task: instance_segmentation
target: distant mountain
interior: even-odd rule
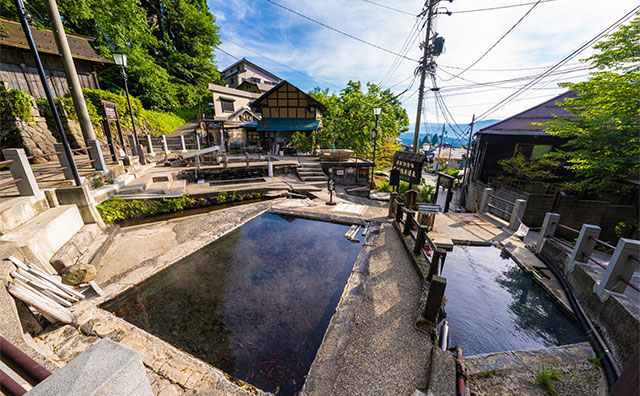
[[[462,146],[468,144],[468,124],[459,124],[455,131],[448,125],[444,124],[446,136],[444,140],[445,142],[454,146]],[[438,140],[439,142],[442,132],[443,124],[439,123],[421,123],[420,128],[419,141],[421,142],[425,135],[429,133],[431,141],[433,134],[438,134]],[[415,124],[410,124],[409,131],[401,134],[399,138],[407,145],[412,145],[415,127]],[[501,120],[494,119],[480,121],[474,124],[474,132],[493,124]],[[465,138],[458,138],[463,135],[458,129],[464,131]]]

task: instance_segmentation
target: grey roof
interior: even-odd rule
[[[562,102],[567,98],[572,98],[577,96],[576,91],[568,91],[520,113],[479,130],[476,134],[507,135],[548,135],[544,130],[546,127],[542,125],[536,125],[536,123],[543,123],[553,120],[554,116],[565,117],[573,117],[573,115],[555,103]]]

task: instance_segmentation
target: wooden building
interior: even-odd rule
[[[571,114],[556,104],[577,95],[574,91],[569,91],[513,116],[481,129],[477,133],[475,155],[472,172],[472,181],[479,180],[485,183],[489,183],[491,178],[506,174],[499,161],[513,157],[517,152],[528,158],[541,158],[546,154],[564,144],[567,140],[548,134],[543,130],[547,127],[537,124],[553,120],[554,116],[571,117]],[[566,172],[562,176],[570,177],[570,173]]]
[[[36,98],[46,98],[30,49],[20,23],[4,18],[0,18],[0,55],[0,81],[4,81],[7,88],[18,89],[31,95]],[[83,88],[99,89],[98,75],[114,65],[114,61],[98,56],[89,43],[95,39],[90,37],[72,34],[66,34],[81,85]],[[49,30],[32,29],[32,34],[41,58],[52,91],[55,97],[63,97],[69,90],[68,85],[53,33]]]
[[[243,58],[230,66],[224,69],[220,73],[227,86],[231,88],[246,89],[251,90],[250,85],[244,85],[243,88],[240,88],[243,82],[247,82],[255,84],[255,88],[257,88],[262,92],[271,88],[283,80],[268,71],[251,62],[244,58]]]
[[[250,104],[251,108],[261,115],[261,120],[241,125],[247,129],[248,141],[257,141],[264,148],[269,150],[276,146],[285,151],[290,151],[294,150],[289,146],[292,136],[295,132],[310,133],[321,127],[322,112],[326,109],[322,104],[298,88],[286,81],[282,81],[270,90],[259,97]]]

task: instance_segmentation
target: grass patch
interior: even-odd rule
[[[536,379],[537,383],[548,395],[552,396],[557,394],[555,388],[555,383],[553,382],[560,380],[563,376],[553,367],[552,363],[546,368],[543,366],[538,372]]]
[[[491,368],[493,369],[488,369],[477,373],[472,376],[472,377],[476,379],[479,378],[487,378],[491,377],[497,373],[497,369],[495,368]]]
[[[601,367],[601,362],[604,356],[605,355],[601,354],[598,356],[590,356],[586,358],[597,368],[600,369]]]
[[[96,207],[105,222],[111,224],[128,219],[139,217],[173,213],[189,208],[196,204],[196,200],[187,195],[177,198],[163,198],[159,200],[126,200],[120,197],[115,197],[104,202]]]

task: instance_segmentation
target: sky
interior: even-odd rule
[[[418,35],[415,27],[424,24],[415,17],[423,10],[425,0],[271,0],[317,21],[392,52],[388,52],[345,36],[275,5],[268,0],[207,0],[221,32],[221,46],[215,53],[217,67],[223,69],[243,57],[306,91],[319,87],[337,91],[343,89],[349,80],[377,83],[397,94],[407,90],[400,98],[412,124],[416,119],[419,79],[412,79],[422,52],[417,44],[425,39],[425,28]],[[450,11],[452,15],[438,14],[434,20],[433,31],[445,39],[445,51],[437,58],[436,83],[454,121],[461,124],[469,123],[475,113],[483,119],[503,119],[550,99],[567,91],[556,84],[566,81],[582,81],[588,78],[588,70],[574,70],[586,67],[578,60],[594,53],[590,47],[559,69],[560,74],[548,77],[525,92],[507,105],[487,113],[493,105],[510,95],[529,80],[506,82],[500,81],[538,74],[575,50],[639,5],[637,0],[620,0],[605,2],[598,0],[544,0],[532,8],[534,0],[456,0],[452,2],[440,1],[438,11]],[[425,113],[420,122],[444,122],[430,89],[433,83],[427,78],[426,86]],[[523,20],[476,64],[458,77],[453,77],[473,63],[524,16]],[[527,5],[486,11],[461,12],[524,3],[532,3]],[[402,53],[409,59],[399,58],[394,53]]]

